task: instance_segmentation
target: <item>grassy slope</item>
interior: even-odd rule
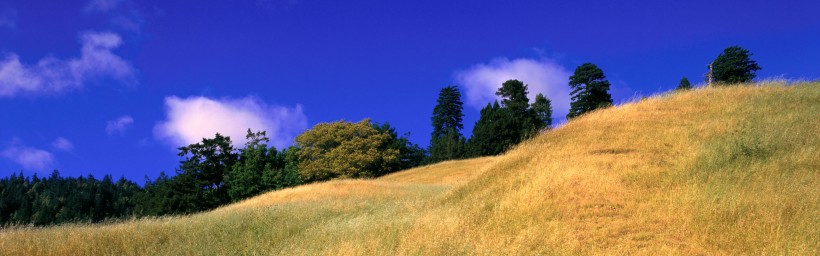
[[[15,228],[0,231],[0,253],[23,255],[48,254],[68,255],[89,254],[505,254],[793,254],[818,255],[820,248],[820,82],[789,87],[778,85],[703,89],[653,98],[588,115],[523,144],[502,156],[447,162],[398,173],[374,180],[347,180],[308,185],[269,193],[206,213],[189,216],[136,220],[104,225],[72,225],[40,229]]]

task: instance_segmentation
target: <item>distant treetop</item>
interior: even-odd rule
[[[756,76],[755,72],[762,69],[755,61],[750,58],[752,54],[747,50],[738,46],[731,46],[727,48],[710,64],[711,68],[711,77],[714,83],[721,84],[733,84],[751,82]]]
[[[692,88],[692,86],[688,78],[684,77],[680,80],[678,87],[677,85],[676,90],[688,90]]]

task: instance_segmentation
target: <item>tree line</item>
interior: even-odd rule
[[[298,136],[295,144],[280,151],[267,145],[268,139],[265,131],[254,132],[248,129],[244,148],[235,149],[230,137],[218,133],[212,138],[204,138],[201,142],[178,148],[178,155],[183,158],[173,176],[163,172],[154,180],[147,179],[143,187],[123,178],[115,181],[109,175],[100,180],[93,177],[63,178],[55,170],[50,177],[40,178],[36,175],[25,177],[22,172],[0,179],[0,226],[14,224],[50,225],[71,222],[98,222],[108,219],[193,213],[208,210],[266,192],[308,183],[341,178],[371,178],[420,165],[426,160],[426,151],[417,145],[411,143],[406,136],[399,136],[394,128],[388,123],[374,123],[367,119],[356,123],[346,122],[322,123]]]
[[[552,125],[552,102],[541,94],[536,95],[534,102],[530,104],[528,97],[528,86],[521,81],[512,79],[503,83],[495,94],[501,98],[501,102],[496,101],[489,103],[480,112],[480,116],[473,129],[469,139],[465,139],[461,132],[463,128],[463,105],[460,92],[456,86],[449,86],[441,89],[432,117],[433,130],[431,137],[428,162],[436,162],[448,160],[493,155],[499,154],[544,129],[550,129]],[[610,84],[602,70],[593,63],[584,63],[576,68],[569,78],[569,83],[571,100],[569,112],[566,117],[568,120],[598,109],[611,106],[613,102],[610,92]],[[751,82],[756,76],[756,71],[761,69],[751,57],[751,52],[738,46],[732,46],[727,48],[713,61],[707,66],[709,70],[705,79],[708,85],[730,85]],[[683,77],[675,90],[687,90],[693,88],[687,77]]]
[[[41,178],[35,174],[31,177],[25,177],[22,173],[16,174],[0,179],[0,226],[7,224],[22,224],[45,225],[72,222],[99,222],[107,219],[127,217],[132,215],[135,205],[135,198],[142,190],[136,183],[122,178],[116,181],[109,175],[104,176],[102,180],[90,175],[86,177],[68,178],[61,177],[55,170],[50,176]]]
[[[19,224],[48,225],[70,222],[97,222],[109,219],[191,213],[208,210],[269,191],[310,183],[342,178],[371,178],[422,165],[449,160],[500,154],[524,140],[552,127],[553,110],[551,100],[539,93],[530,103],[528,85],[521,81],[512,79],[502,83],[496,93],[500,100],[489,102],[480,112],[469,139],[463,135],[463,104],[458,86],[448,86],[441,89],[431,119],[433,128],[429,145],[426,149],[410,142],[406,135],[399,136],[389,123],[375,123],[368,119],[357,122],[338,121],[318,124],[295,138],[294,145],[280,150],[270,146],[265,132],[248,130],[244,147],[234,148],[231,138],[218,133],[212,138],[205,138],[200,142],[178,148],[178,155],[183,159],[172,176],[163,172],[154,180],[147,179],[143,187],[123,178],[115,181],[109,175],[99,180],[93,177],[62,178],[56,170],[48,178],[26,177],[21,173],[0,179],[0,225]],[[567,120],[612,105],[609,82],[601,69],[590,62],[577,67],[569,79],[571,102]],[[725,49],[709,66],[709,72],[705,80],[716,85],[727,85],[752,81],[760,67],[751,59],[748,50],[733,45]],[[683,90],[693,88],[685,76],[676,89]]]
[[[480,116],[473,128],[471,136],[468,140],[461,134],[463,115],[463,105],[460,92],[456,86],[448,86],[441,90],[432,116],[433,130],[431,137],[428,162],[435,162],[456,159],[494,155],[499,154],[545,129],[551,129],[553,111],[551,100],[540,93],[536,95],[534,101],[530,104],[528,85],[521,81],[513,79],[503,82],[495,94],[502,99],[487,104],[480,112]],[[573,118],[588,112],[612,105],[612,99],[609,90],[610,85],[602,70],[592,63],[585,63],[577,68],[569,79],[572,101],[567,118]]]

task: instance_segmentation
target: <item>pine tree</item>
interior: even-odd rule
[[[680,81],[679,85],[676,88],[676,90],[688,90],[692,88],[692,86],[689,81],[686,77],[683,77]]]
[[[225,178],[225,183],[228,189],[228,193],[232,201],[238,201],[245,198],[259,194],[268,189],[262,182],[262,178],[263,172],[268,171],[272,166],[277,153],[275,148],[268,149],[265,143],[269,141],[264,131],[254,133],[249,128],[246,135],[247,141],[244,148],[240,150],[239,158],[238,162],[231,167],[228,174]]]
[[[262,182],[267,189],[274,190],[295,186],[301,184],[302,182],[297,166],[298,164],[297,154],[300,149],[294,145],[283,150],[275,156],[276,160],[272,164],[270,163],[265,166],[265,170],[262,175]]]
[[[732,46],[723,50],[723,52],[710,64],[712,69],[711,75],[715,83],[720,84],[732,84],[751,82],[756,76],[755,72],[762,69],[755,61],[750,59],[751,53],[747,50],[738,46]]]
[[[531,108],[534,113],[536,117],[536,129],[551,128],[552,126],[552,112],[551,101],[542,94],[540,93],[536,95],[535,102],[531,106]]]
[[[449,87],[442,88],[437,99],[437,105],[434,107],[432,119],[433,130],[432,135],[433,139],[441,137],[447,132],[451,130],[454,130],[458,132],[463,128],[463,103],[461,100],[461,94],[459,90],[456,86],[447,86]]]
[[[449,86],[444,88],[440,91],[436,106],[434,107],[432,119],[433,130],[431,134],[431,138],[429,150],[430,154],[428,162],[433,163],[453,159],[457,159],[463,157],[463,151],[465,140],[461,132],[463,128],[463,103],[461,100],[461,94],[459,90],[456,86]]]
[[[540,123],[534,110],[530,108],[529,100],[527,96],[528,92],[528,86],[521,81],[517,80],[507,80],[502,85],[495,94],[501,97],[501,107],[503,110],[505,120],[501,120],[508,130],[502,133],[508,133],[505,138],[510,138],[512,144],[516,144],[530,137],[543,127]]]
[[[612,99],[609,93],[610,85],[602,70],[592,63],[586,63],[575,69],[574,74],[570,78],[569,85],[572,89],[571,93],[572,99],[567,119],[573,118],[594,110],[612,105]]]
[[[461,158],[465,156],[466,139],[457,132],[451,128],[449,131],[445,132],[443,136],[435,139],[431,144],[430,149],[430,157],[429,162],[433,163],[448,160]]]
[[[224,178],[238,160],[238,155],[234,150],[229,137],[217,133],[213,139],[203,138],[202,142],[179,148],[179,156],[186,157],[186,160],[182,161],[175,181],[179,178],[180,174],[184,174],[192,180],[180,180],[180,191],[189,191],[193,188],[193,193],[179,196],[182,199],[191,201],[183,203],[193,205],[192,212],[211,209],[223,204],[230,202],[230,198]]]
[[[481,114],[473,129],[472,135],[468,143],[468,147],[469,155],[474,157],[500,154],[517,143],[521,141],[520,120],[514,119],[512,113],[508,108],[504,108],[499,105],[498,100],[492,104],[489,104],[481,110]]]
[[[528,86],[521,81],[517,80],[508,80],[503,83],[496,93],[496,95],[502,97],[501,103],[502,107],[508,108],[510,110],[514,113],[519,113],[524,114],[529,106],[529,100],[527,96],[528,92]]]

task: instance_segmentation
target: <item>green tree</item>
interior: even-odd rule
[[[411,143],[407,137],[409,133],[399,137],[395,129],[386,122],[382,124],[374,123],[373,128],[382,133],[388,135],[388,138],[382,146],[382,150],[386,150],[390,149],[399,151],[398,159],[397,158],[391,162],[386,162],[382,164],[385,168],[375,175],[377,176],[386,174],[401,170],[403,170],[418,166],[427,158],[425,150],[420,147],[416,144]]]
[[[259,194],[269,188],[263,182],[262,176],[264,172],[272,172],[275,162],[277,153],[275,148],[268,149],[266,142],[269,141],[265,131],[255,132],[255,133],[248,129],[246,137],[247,141],[244,148],[240,150],[239,159],[237,163],[232,166],[225,180],[228,189],[228,193],[232,201],[236,201]]]
[[[202,181],[199,181],[193,172],[183,172],[178,170],[176,175],[163,185],[167,186],[166,194],[159,211],[161,215],[170,214],[182,214],[198,212],[216,207],[218,204],[213,202],[213,196],[216,193],[208,193],[206,194],[202,186]],[[227,202],[227,195],[224,195],[224,201]]]
[[[466,155],[466,138],[458,132],[452,129],[446,131],[443,136],[433,139],[429,148],[430,154],[428,162],[433,163],[454,159],[460,159]]]
[[[747,50],[738,46],[730,46],[723,50],[723,51],[711,64],[711,72],[714,82],[718,84],[733,84],[751,82],[756,76],[756,71],[761,70],[761,68],[755,61],[750,58],[752,54]]]
[[[536,95],[536,100],[530,105],[528,97],[528,86],[519,80],[508,80],[502,84],[496,93],[501,99],[501,104],[497,101],[483,108],[479,119],[474,126],[472,135],[466,148],[467,154],[473,157],[499,154],[535,134],[540,130],[551,126],[552,118],[552,109],[550,100],[540,93]]]
[[[683,77],[680,81],[678,87],[677,85],[676,90],[688,90],[692,88],[692,86],[689,81],[686,77]]]
[[[520,113],[523,115],[527,110],[529,106],[529,100],[527,96],[528,92],[528,86],[521,81],[517,80],[506,80],[502,85],[495,94],[503,99],[501,101],[501,106],[507,108],[514,113]]]
[[[384,163],[390,163],[399,157],[399,151],[395,149],[384,149],[383,145],[388,141],[390,136],[373,128],[369,118],[356,123],[342,121],[331,123],[321,123],[316,125],[311,129],[296,137],[296,143],[300,148],[298,154],[299,164],[298,168],[303,179],[309,182],[327,180],[337,178],[374,177],[387,167]]]
[[[457,159],[463,157],[463,151],[465,139],[461,132],[463,128],[463,103],[461,100],[461,94],[459,90],[456,86],[449,86],[441,89],[437,101],[437,105],[434,107],[432,119],[433,130],[431,135],[430,148],[429,146],[430,157],[428,161],[432,163],[452,159]]]
[[[474,157],[500,154],[512,146],[521,141],[520,125],[519,125],[509,109],[501,107],[497,101],[492,104],[489,104],[481,110],[479,119],[474,126],[471,137],[468,142],[468,149],[469,155]]]
[[[521,81],[517,80],[508,80],[502,84],[496,93],[501,99],[501,106],[504,116],[498,116],[504,118],[504,120],[500,120],[508,130],[500,133],[509,134],[509,138],[505,137],[505,139],[510,139],[514,145],[528,138],[545,126],[541,123],[534,109],[531,110],[528,95],[528,86]]]
[[[184,202],[195,206],[190,210],[197,211],[211,209],[231,201],[227,189],[224,182],[224,178],[229,171],[238,160],[238,155],[231,144],[230,137],[220,135],[218,132],[213,139],[203,138],[202,142],[179,148],[180,152],[177,155],[187,158],[181,163],[178,175],[183,174],[192,180],[195,192],[194,195],[185,195],[183,198],[195,200],[192,202]],[[188,186],[192,184],[183,183]],[[189,190],[192,188],[187,188],[184,190]]]
[[[610,85],[602,70],[592,63],[585,63],[578,67],[570,78],[569,85],[572,90],[570,94],[572,98],[569,112],[567,116],[568,119],[576,117],[599,108],[607,107],[612,105],[612,99],[609,93]]]
[[[269,147],[264,143],[269,141],[265,131],[253,132],[249,129],[246,137],[247,141],[245,147],[240,150],[239,161],[234,165],[226,179],[231,200],[236,201],[260,194],[266,191],[280,189],[301,184],[301,180],[298,173],[296,155],[299,149],[296,147],[290,147],[278,153],[275,147]]]
[[[90,175],[86,177],[61,177],[56,169],[50,176],[40,179],[36,175],[31,179],[20,174],[0,179],[0,227],[9,224],[30,224],[38,226],[49,225],[71,222],[97,222],[107,219],[121,218],[131,215],[135,203],[133,196],[140,192],[140,188],[132,182],[122,179],[115,183],[110,175],[106,175],[103,179],[97,179]]]
[[[552,111],[551,101],[542,94],[540,93],[536,95],[534,103],[532,103],[531,108],[534,113],[536,117],[536,126],[535,128],[539,130],[545,128],[552,128]]]
[[[298,168],[298,158],[297,154],[300,149],[294,145],[283,150],[278,154],[276,156],[274,163],[266,165],[265,170],[262,175],[262,182],[267,189],[274,190],[295,186],[302,183]]]
[[[449,87],[442,88],[433,111],[432,122],[433,127],[432,138],[437,138],[441,137],[450,130],[460,131],[463,127],[463,104],[460,91],[456,86],[447,86]]]
[[[169,208],[170,204],[168,200],[171,194],[171,185],[170,187],[171,178],[164,172],[160,172],[157,178],[153,180],[147,177],[145,178],[144,191],[136,196],[135,214],[138,216],[158,216],[170,213]]]

